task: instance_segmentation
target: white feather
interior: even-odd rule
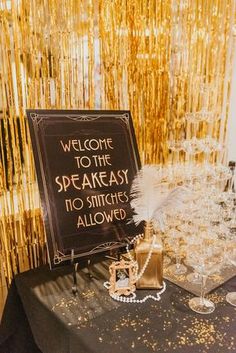
[[[157,200],[154,196],[156,192],[155,179],[156,171],[156,167],[152,165],[146,165],[138,172],[132,184],[131,193],[131,206],[136,214],[133,217],[134,222],[137,224],[144,220],[147,221],[152,220],[154,212],[158,204]]]
[[[154,218],[156,218],[158,213],[161,211],[161,212],[165,211],[167,213],[173,210],[173,209],[182,208],[187,198],[190,193],[190,189],[187,189],[189,188],[183,186],[179,186],[171,190],[165,197],[156,209],[154,213]]]
[[[157,222],[162,229],[164,226],[164,212],[168,212],[171,208],[176,207],[180,207],[183,201],[186,197],[187,189],[183,187],[178,187],[170,191],[164,183],[160,183],[158,176],[158,170],[157,166],[153,165],[145,165],[137,174],[132,184],[131,191],[131,206],[134,211],[133,220],[137,226],[141,221],[151,221],[157,224]]]

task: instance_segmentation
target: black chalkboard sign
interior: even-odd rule
[[[86,111],[64,110],[27,110],[31,137],[44,218],[47,240],[50,265],[55,266],[63,261],[69,260],[73,248],[75,257],[87,256],[113,248],[124,246],[125,238],[131,238],[137,234],[137,229],[133,223],[128,224],[128,220],[132,217],[132,212],[129,202],[129,194],[132,181],[140,167],[140,163],[130,111]]]

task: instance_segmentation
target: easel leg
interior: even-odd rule
[[[78,263],[74,264],[73,265],[73,280],[72,291],[73,295],[76,295],[78,292],[77,283],[77,279],[76,275],[78,266]]]
[[[76,295],[78,293],[77,282],[77,277],[76,275],[78,267],[78,263],[75,263],[74,260],[74,249],[72,249],[71,252],[71,264],[73,267],[73,280],[72,291],[73,295]]]

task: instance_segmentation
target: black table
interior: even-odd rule
[[[79,293],[75,298],[71,293],[72,277],[69,267],[51,271],[46,267],[33,270],[20,274],[16,277],[9,294],[3,317],[0,333],[0,353],[7,353],[95,353],[99,352],[106,353],[132,353],[164,352],[203,353],[208,352],[217,353],[236,352],[236,308],[228,304],[225,300],[226,291],[236,290],[236,277],[208,296],[216,303],[216,309],[214,313],[207,315],[200,315],[193,312],[188,308],[188,301],[192,295],[173,284],[167,282],[167,289],[159,303],[149,300],[143,304],[129,304],[112,301],[102,283],[108,278],[108,262],[93,264],[89,274],[86,267],[77,273]],[[147,292],[139,290],[139,295],[144,296]]]

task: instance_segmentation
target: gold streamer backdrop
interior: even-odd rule
[[[25,115],[25,108],[130,109],[133,117],[142,163],[165,163],[173,158],[167,147],[167,140],[191,137],[192,131],[183,118],[185,112],[198,111],[201,107],[203,98],[200,90],[201,84],[207,84],[211,87],[205,103],[210,111],[222,115],[222,119],[212,127],[210,133],[222,142],[225,138],[234,41],[233,26],[235,19],[234,0],[113,0],[0,0],[0,107],[1,111],[0,140],[0,250],[1,288],[9,284],[14,274],[39,265],[46,262],[45,241],[29,133]],[[207,124],[201,123],[197,136],[206,133]]]

